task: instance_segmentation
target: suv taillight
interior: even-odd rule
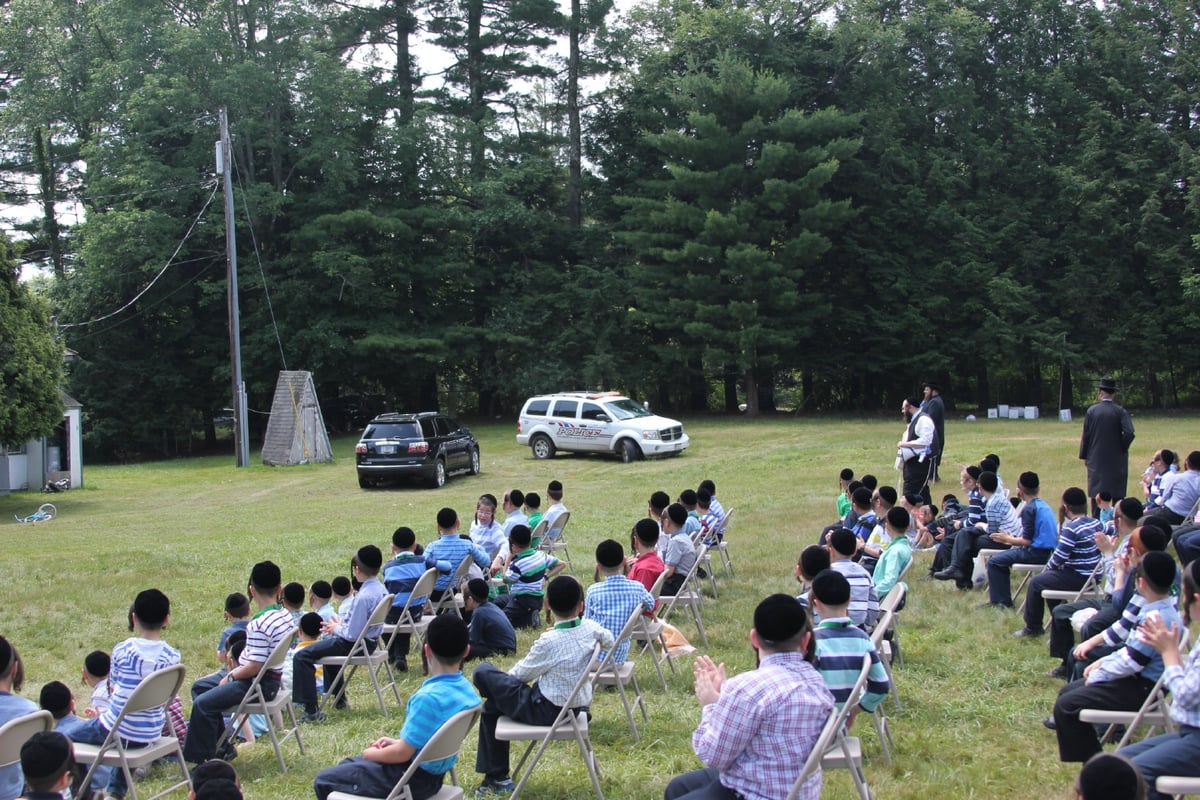
[[[518,419],[516,424],[517,430],[517,434],[521,434],[521,421],[522,420]]]
[[[368,451],[366,444],[360,442],[356,446],[355,450],[356,454],[366,454]]]
[[[423,441],[419,442],[409,443],[408,448],[408,453],[427,453],[429,448],[428,442]]]

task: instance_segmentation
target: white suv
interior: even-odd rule
[[[626,463],[643,458],[678,454],[688,447],[689,439],[680,422],[655,415],[636,402],[615,392],[592,393],[582,392],[563,392],[532,397],[525,402],[518,419],[517,444],[530,446],[535,459],[550,459],[559,450],[574,452],[618,453]]]

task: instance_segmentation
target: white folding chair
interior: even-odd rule
[[[664,622],[668,621],[670,613],[678,606],[687,609],[696,625],[704,645],[708,647],[708,642],[702,619],[703,597],[698,585],[697,572],[700,565],[699,550],[704,549],[701,542],[697,547],[697,554],[677,593],[664,599],[658,611],[658,618]]]
[[[889,653],[894,656],[897,664],[903,665],[903,653],[900,647],[898,628],[900,609],[906,599],[907,589],[902,580],[898,579],[896,583],[880,603],[880,610],[881,618],[889,612],[892,612],[889,624],[882,635],[887,637],[880,641],[886,642],[889,649]],[[902,572],[900,577],[903,578],[912,562]],[[876,631],[881,627],[877,622]],[[897,707],[899,707],[898,695],[897,697]]]
[[[1159,776],[1155,782],[1155,787],[1158,792],[1178,797],[1200,794],[1200,777],[1168,776]]]
[[[807,781],[819,769],[848,769],[862,800],[870,800],[870,795],[862,768],[861,745],[858,739],[847,735],[845,724],[851,710],[859,702],[864,691],[871,663],[870,655],[866,654],[857,680],[842,708],[833,710],[830,715],[792,788],[786,800],[796,800]]]
[[[553,524],[548,527],[541,542],[541,548],[551,555],[555,555],[561,551],[562,559],[566,561],[570,571],[574,574],[574,567],[570,557],[568,544],[563,536],[563,532],[570,518],[570,511],[564,511],[555,518]]]
[[[273,698],[267,700],[261,686],[261,681],[268,673],[281,671],[287,660],[293,641],[294,632],[282,638],[254,678],[240,703],[227,709],[223,713],[229,717],[229,722],[218,740],[216,750],[220,751],[222,744],[231,738],[251,714],[259,714],[265,717],[268,735],[271,741],[282,772],[286,774],[287,768],[282,754],[281,745],[294,735],[301,755],[304,751],[290,692],[281,687]],[[283,724],[285,710],[290,724],[285,731]]]
[[[1104,569],[1104,559],[1100,558],[1083,585],[1077,591],[1048,589],[1041,592],[1044,600],[1071,602],[1078,602],[1085,599],[1100,599],[1104,594],[1100,584]]]
[[[117,733],[126,717],[135,713],[165,706],[177,695],[184,679],[185,669],[181,663],[155,671],[142,679],[126,701],[114,725],[101,745],[74,743],[74,756],[77,763],[89,765],[87,772],[79,786],[88,787],[98,766],[117,766],[123,771],[132,800],[136,800],[137,795],[133,772],[137,767],[147,766],[161,758],[173,755],[182,775],[182,779],[149,798],[153,800],[180,788],[191,788],[191,780],[180,743],[174,734],[160,736],[152,742],[140,747],[126,747],[126,743]]]
[[[668,691],[668,686],[660,664],[665,660],[673,673],[676,672],[672,657],[666,643],[663,623],[654,615],[641,615],[635,634],[643,644],[638,652],[639,656],[649,650],[651,654],[652,660],[664,691]],[[664,571],[658,577],[652,587],[650,592],[657,606],[666,576]],[[656,640],[661,647],[663,653],[662,660],[653,651],[653,645]]]
[[[635,674],[635,662],[626,658],[619,665],[614,662],[614,654],[622,642],[629,642],[638,626],[644,612],[643,607],[638,606],[633,611],[630,617],[617,636],[613,647],[608,650],[592,676],[595,685],[616,687],[620,695],[635,742],[640,740],[633,710],[634,706],[640,708],[644,721],[648,722],[648,717],[642,693]],[[627,685],[634,691],[632,705],[626,690]]]
[[[1044,572],[1046,568],[1046,564],[1017,563],[1012,566],[1011,570],[1013,574],[1021,574],[1022,578],[1012,596],[1013,603],[1015,604],[1017,599],[1021,597],[1029,582],[1033,576]],[[1018,613],[1023,613],[1025,605],[1025,599],[1024,598],[1018,607]]]
[[[1124,725],[1126,729],[1116,748],[1120,750],[1132,741],[1133,733],[1143,725],[1150,726],[1145,734],[1147,738],[1154,735],[1157,729],[1162,728],[1164,732],[1174,731],[1174,723],[1170,716],[1168,693],[1161,674],[1143,704],[1137,711],[1123,711],[1104,709],[1081,709],[1079,716],[1080,721],[1108,726],[1101,740],[1107,740],[1119,725]],[[1180,650],[1185,652],[1189,639],[1189,632],[1185,627],[1181,633]]]
[[[422,764],[457,756],[467,734],[475,727],[481,712],[481,705],[456,714],[442,724],[425,745],[414,756],[405,772],[385,800],[413,800],[408,784],[415,772]],[[458,784],[456,772],[453,766],[450,771],[450,785],[445,785],[429,800],[461,800],[464,796],[464,791]],[[344,792],[336,791],[329,794],[328,800],[378,800]]]
[[[534,725],[517,722],[503,715],[496,722],[495,736],[499,741],[525,741],[529,743],[513,773],[520,775],[510,800],[516,800],[550,742],[575,740],[579,747],[598,800],[603,800],[595,754],[590,740],[588,715],[586,711],[575,711],[575,703],[584,686],[591,682],[591,677],[598,664],[601,647],[598,643],[593,649],[592,656],[554,722],[550,725]],[[537,750],[527,768],[522,769],[535,745]]]
[[[542,540],[546,533],[548,526],[548,521],[543,517],[531,531],[531,542],[536,542],[536,546],[540,547]]]
[[[719,530],[719,537],[717,542],[714,546],[722,560],[724,571],[727,576],[733,576],[733,567],[731,558],[728,549],[728,542],[726,538],[730,523],[733,518],[735,509],[731,507],[727,512],[721,523]]]
[[[888,609],[881,617],[871,636],[872,641],[879,654],[889,681],[889,685],[898,710],[902,707],[892,669],[893,650],[890,641],[884,637],[889,629],[894,629],[894,621],[895,613],[894,609]]]
[[[47,710],[39,710],[13,719],[0,726],[0,768],[19,763],[21,747],[36,733],[52,731],[54,727],[53,716]]]
[[[410,634],[410,652],[415,651],[423,656],[422,644],[426,630],[432,620],[432,616],[423,616],[419,619],[412,618],[414,610],[423,609],[430,593],[436,584],[439,573],[436,568],[429,568],[415,583],[397,621],[390,624],[385,623],[378,647],[389,653],[395,635]],[[451,596],[450,586],[442,596],[443,599]],[[470,555],[464,558],[464,564],[470,565]],[[457,614],[457,608],[451,600],[451,605]],[[416,647],[411,647],[414,639]]]
[[[345,694],[350,679],[359,666],[365,666],[372,683],[382,712],[386,717],[387,711],[383,688],[392,689],[398,705],[402,703],[391,668],[387,649],[381,642],[371,651],[367,634],[373,628],[382,627],[394,598],[394,594],[388,594],[379,601],[347,655],[343,656],[330,656],[318,659],[316,663],[325,666],[342,667],[333,682],[327,689],[321,704],[321,710],[332,700],[336,704]],[[387,685],[380,684],[379,672],[386,674]]]
[[[438,600],[432,602],[432,617],[445,612],[452,612],[462,618],[462,610],[464,603],[461,592],[457,591],[467,578],[474,560],[469,553],[463,559],[455,570],[446,589]],[[427,598],[433,587],[423,596]]]

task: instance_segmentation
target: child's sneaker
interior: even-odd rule
[[[326,721],[326,716],[324,712],[319,709],[311,712],[305,712],[298,718],[298,722],[302,724],[319,723]]]
[[[515,783],[509,778],[505,778],[500,780],[485,778],[484,780],[476,790],[473,796],[481,798],[500,796],[510,796],[515,791],[516,787]]]

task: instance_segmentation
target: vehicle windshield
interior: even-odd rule
[[[605,405],[612,413],[615,419],[620,420],[626,420],[641,417],[653,416],[653,414],[635,401],[626,398],[605,403]]]

